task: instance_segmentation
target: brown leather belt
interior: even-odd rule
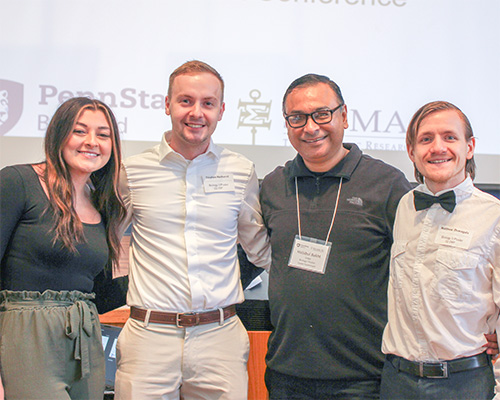
[[[425,378],[447,378],[449,374],[486,366],[490,364],[490,357],[485,352],[478,355],[448,361],[436,362],[424,362],[410,361],[395,355],[390,354],[386,355],[388,361],[392,363],[394,367],[400,371],[413,375]]]
[[[205,312],[195,312],[177,313],[157,311],[150,311],[148,322],[153,323],[175,325],[178,327],[190,327],[217,322],[221,324],[227,319],[237,314],[235,305],[231,305],[224,308]],[[141,309],[133,306],[130,309],[130,318],[144,322],[147,316],[148,310]]]

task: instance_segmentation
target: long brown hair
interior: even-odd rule
[[[70,173],[62,154],[63,148],[67,142],[77,120],[84,110],[102,111],[111,127],[112,149],[111,157],[105,166],[91,174],[90,178],[93,188],[91,199],[94,206],[101,215],[105,226],[110,263],[106,269],[110,270],[111,265],[118,262],[120,246],[120,239],[117,234],[119,225],[125,216],[125,208],[118,191],[118,185],[121,161],[121,149],[118,126],[115,118],[109,107],[101,101],[84,97],[77,97],[68,100],[60,105],[49,123],[44,142],[46,161],[46,166],[43,177],[47,190],[51,209],[55,218],[53,229],[55,234],[54,243],[59,239],[70,252],[76,252],[75,244],[85,241],[82,224],[73,206],[74,190]]]

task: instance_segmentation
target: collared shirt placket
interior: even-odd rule
[[[201,156],[193,161],[188,162],[185,179],[186,183],[186,190],[185,207],[186,211],[185,228],[185,236],[187,255],[187,262],[188,276],[190,283],[191,293],[192,309],[201,310],[206,307],[202,279],[204,266],[201,264],[200,259],[197,227],[200,196],[199,190],[203,190],[202,179],[200,173],[200,165],[204,156]]]
[[[412,275],[412,317],[415,323],[416,337],[419,344],[420,359],[425,360],[429,358],[429,352],[426,339],[423,328],[421,312],[422,308],[421,306],[423,293],[421,292],[427,290],[421,287],[421,282],[423,278],[422,274],[426,274],[425,267],[425,257],[428,252],[429,242],[429,238],[432,233],[435,217],[438,211],[439,205],[435,204],[426,211],[424,211],[426,214],[422,222],[422,231],[420,235],[416,251],[415,264]]]

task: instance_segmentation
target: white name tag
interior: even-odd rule
[[[324,274],[330,250],[331,250],[331,243],[316,239],[302,236],[301,238],[297,235],[294,240],[288,265],[295,268],[306,270],[312,272]]]
[[[459,248],[464,249],[468,249],[472,238],[472,233],[467,230],[454,227],[440,226],[436,238],[435,243]]]
[[[222,174],[224,175],[204,176],[203,179],[204,189],[205,193],[224,192],[230,192],[235,190],[233,174]]]

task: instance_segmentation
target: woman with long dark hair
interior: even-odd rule
[[[112,265],[118,262],[119,248],[118,226],[124,217],[125,210],[117,189],[121,160],[119,133],[116,121],[109,107],[100,101],[82,97],[69,99],[59,107],[48,126],[45,139],[45,151],[46,161],[42,163],[10,166],[0,170],[0,372],[6,399],[102,399],[104,388],[105,365],[98,314],[93,299],[94,279],[106,269],[105,274],[110,277]]]

